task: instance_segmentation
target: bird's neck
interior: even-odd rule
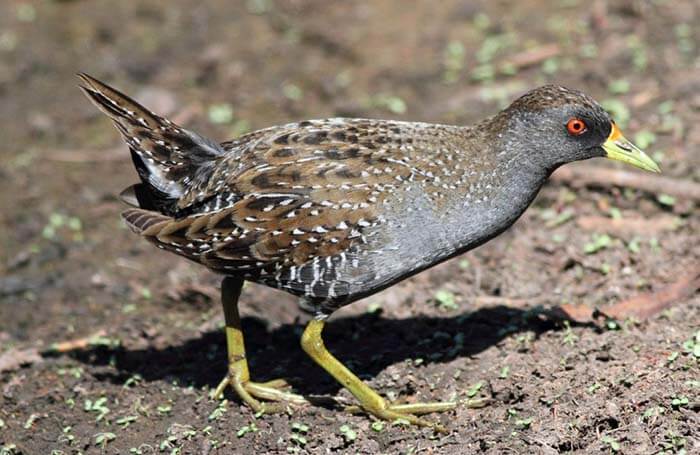
[[[552,171],[529,164],[526,160],[504,154],[499,155],[496,150],[491,156],[490,172],[478,173],[476,187],[486,189],[477,195],[469,194],[451,211],[449,225],[457,234],[454,239],[455,245],[459,251],[466,251],[484,243],[505,231],[521,216],[537,195]],[[456,211],[461,207],[461,212]]]

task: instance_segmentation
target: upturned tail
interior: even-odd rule
[[[223,148],[217,143],[181,127],[170,121],[155,114],[127,96],[84,73],[77,74],[82,82],[80,87],[92,102],[103,112],[110,117],[130,148],[131,156],[142,183],[131,186],[122,192],[122,199],[129,204],[147,210],[155,211],[170,216],[179,217],[182,207],[178,207],[178,202],[196,182],[194,181],[208,178],[215,161],[224,154]]]

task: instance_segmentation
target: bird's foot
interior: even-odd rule
[[[404,404],[393,404],[383,401],[383,403],[363,406],[350,406],[345,409],[351,413],[366,412],[379,419],[394,422],[406,422],[414,425],[431,428],[440,433],[447,433],[447,430],[441,425],[421,418],[416,416],[430,413],[447,411],[456,408],[457,402],[435,402]]]
[[[251,381],[241,381],[239,375],[233,375],[229,374],[221,381],[213,393],[213,397],[217,399],[222,398],[225,388],[230,386],[233,390],[240,398],[244,402],[256,413],[273,413],[286,412],[290,405],[303,405],[309,403],[303,396],[286,391],[289,386],[285,380],[278,379],[260,383]]]

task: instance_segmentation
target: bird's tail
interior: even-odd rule
[[[195,176],[203,177],[200,172],[212,167],[206,165],[224,154],[222,147],[218,144],[153,113],[127,96],[84,73],[80,73],[81,89],[100,110],[110,117],[130,148],[133,161],[142,182],[127,189],[121,194],[126,202],[144,209],[157,211],[171,216],[177,212],[177,201],[187,190]]]

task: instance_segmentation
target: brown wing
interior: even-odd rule
[[[381,205],[402,181],[410,179],[413,171],[402,159],[401,144],[387,137],[393,124],[383,121],[382,125],[349,123],[345,121],[319,121],[290,125],[269,130],[264,134],[256,133],[242,151],[236,147],[219,165],[205,188],[193,188],[186,197],[213,201],[199,212],[182,219],[150,221],[144,230],[128,220],[136,219],[135,210],[130,210],[125,218],[135,229],[162,246],[218,270],[242,272],[269,267],[301,265],[316,257],[330,257],[347,250],[355,243],[366,241],[365,233],[373,226],[382,222]]]

